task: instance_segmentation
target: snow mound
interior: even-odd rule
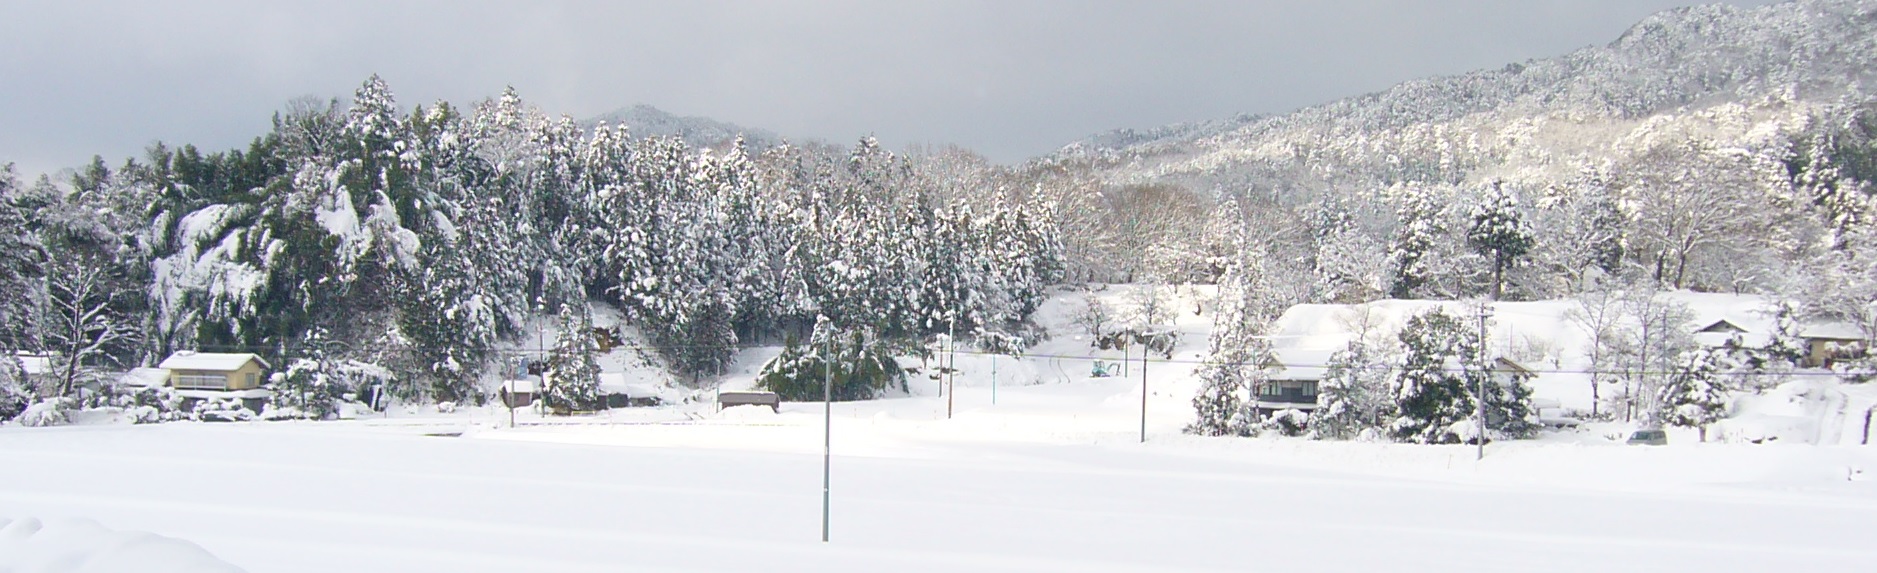
[[[0,519],[0,571],[14,573],[239,573],[243,570],[220,560],[193,543],[148,533],[115,531],[88,520],[63,520],[44,522],[34,518]]]

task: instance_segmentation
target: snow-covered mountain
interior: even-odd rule
[[[747,127],[698,116],[678,116],[646,104],[639,104],[608,112],[582,121],[581,126],[587,130],[603,122],[609,125],[627,125],[635,136],[674,136],[682,138],[686,144],[694,148],[721,148],[732,142],[740,135],[744,138],[746,145],[753,149],[761,149],[780,144],[783,138],[770,130]]]
[[[1747,137],[1758,126],[1803,114],[1802,108],[1834,102],[1877,76],[1877,2],[1866,0],[1800,0],[1752,9],[1718,5],[1674,9],[1646,18],[1614,41],[1553,58],[1508,64],[1502,68],[1405,82],[1392,88],[1275,116],[1248,115],[1141,130],[1118,130],[1074,142],[1041,161],[1086,163],[1112,183],[1184,183],[1201,191],[1242,186],[1276,191],[1351,186],[1369,187],[1403,181],[1462,181],[1486,176],[1513,179],[1557,179],[1560,170],[1607,155],[1608,148],[1647,120],[1670,124],[1725,106],[1737,118],[1720,120],[1721,139]]]

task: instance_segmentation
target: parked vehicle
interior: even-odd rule
[[[1667,445],[1666,431],[1659,429],[1643,429],[1634,431],[1626,442],[1630,445],[1649,445],[1660,446]]]

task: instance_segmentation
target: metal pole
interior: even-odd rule
[[[956,355],[955,326],[955,312],[948,328],[948,364],[946,372],[947,419],[951,419],[953,415],[953,408],[955,400],[955,375],[956,371],[955,364]]]
[[[832,378],[833,358],[831,336],[824,346],[824,472],[823,495],[822,540],[826,544],[830,539],[831,446],[831,422]]]
[[[1147,377],[1147,361],[1148,345],[1143,342],[1142,379],[1142,394],[1140,420],[1140,443],[1146,442],[1146,434],[1147,398],[1148,394]]]
[[[1486,437],[1486,429],[1484,424],[1485,406],[1484,386],[1486,377],[1493,375],[1493,369],[1486,364],[1485,351],[1486,336],[1485,323],[1487,308],[1483,303],[1477,315],[1479,338],[1476,354],[1482,368],[1486,368],[1484,375],[1477,377],[1475,394],[1476,400],[1476,460],[1483,460],[1483,447]]]
[[[997,395],[997,385],[996,354],[991,354],[991,401],[992,405],[996,405]]]

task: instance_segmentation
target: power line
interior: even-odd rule
[[[1261,369],[1326,369],[1339,366],[1332,362],[1286,362],[1266,361],[1252,362],[1232,361],[1228,362],[1214,361],[1202,358],[1192,359],[1165,357],[1160,361],[1165,364],[1192,365],[1209,365],[1223,367],[1257,367]],[[1549,368],[1533,368],[1521,366],[1525,371],[1534,374],[1605,374],[1639,376],[1646,375],[1671,375],[1681,373],[1677,370],[1606,368],[1595,369]],[[1060,360],[1112,360],[1106,357],[1071,354],[1034,353],[1006,353],[960,348],[947,351],[972,356],[1049,359]],[[613,350],[662,351],[716,349],[733,351],[769,347],[773,345],[614,345]],[[1799,370],[1789,372],[1759,371],[1723,372],[1723,376],[1809,376],[1818,377],[1851,375],[1843,372],[1810,370]],[[259,354],[282,350],[280,345],[195,345],[194,350],[249,352]],[[520,348],[495,348],[484,350],[485,354],[501,357],[512,356],[537,356],[543,354],[544,350]],[[1396,369],[1390,365],[1359,365],[1343,364],[1343,368],[1360,371],[1390,371]],[[326,348],[323,344],[305,345],[290,345],[284,346],[287,351],[303,351],[309,348]],[[1469,372],[1479,370],[1460,367],[1448,367],[1438,370],[1444,372]]]

